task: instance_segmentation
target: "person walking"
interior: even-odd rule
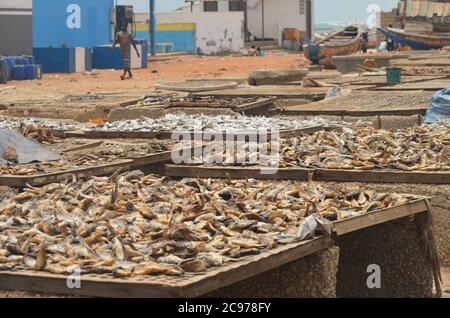
[[[120,78],[125,81],[126,75],[128,73],[130,80],[133,76],[131,69],[131,44],[136,51],[138,58],[140,58],[140,54],[138,50],[132,34],[128,32],[128,27],[126,23],[122,23],[122,31],[118,32],[113,43],[112,48],[113,50],[118,43],[120,46],[121,55],[123,60],[124,66],[123,74]]]

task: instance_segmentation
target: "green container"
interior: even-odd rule
[[[401,76],[402,70],[401,68],[393,67],[392,68],[388,68],[386,69],[387,73],[387,82],[393,84],[400,83],[401,81]]]

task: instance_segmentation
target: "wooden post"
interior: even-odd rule
[[[262,39],[264,42],[265,38],[265,0],[262,0]]]

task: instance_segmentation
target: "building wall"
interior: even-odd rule
[[[33,46],[36,47],[81,47],[90,48],[99,45],[111,43],[111,10],[113,6],[114,0],[98,0],[94,1],[90,0],[36,0],[33,5]]]
[[[287,28],[293,28],[303,32],[307,32],[307,19],[306,14],[300,14],[300,2],[304,1],[306,6],[306,0],[268,0],[264,0],[264,38],[271,39],[277,39],[281,43],[283,30]],[[262,6],[263,0],[247,0],[247,19],[248,29],[256,38],[263,38],[262,23]],[[229,7],[228,0],[218,0],[218,8],[219,12],[229,12]],[[314,0],[311,1],[312,8],[311,21],[311,31],[314,35]],[[203,12],[203,4],[201,0],[200,2],[194,5],[193,12]],[[180,12],[190,12],[190,6],[181,9]]]
[[[166,37],[162,40],[169,43],[171,39],[175,43],[181,35],[185,41],[189,35],[188,30],[182,26],[195,24],[195,47],[205,54],[217,54],[227,52],[239,52],[243,50],[245,46],[244,39],[244,16],[242,12],[175,12],[171,13],[158,13],[156,18],[157,20],[157,41],[162,39],[161,32],[165,29],[169,29],[174,32],[171,37]],[[183,35],[180,33],[184,31]]]
[[[17,1],[9,0],[0,0],[0,55],[13,55],[32,54],[32,0],[15,0]]]
[[[170,43],[173,45],[171,49],[175,52],[187,52],[195,54],[197,49],[196,44],[196,23],[158,23],[156,27],[156,43]]]
[[[425,17],[432,18],[433,16],[444,17],[450,16],[450,0],[433,0],[435,1],[427,0],[400,0],[400,12],[406,17]]]
[[[300,4],[301,0],[282,0],[278,1],[270,0],[264,0],[264,37],[267,38],[277,39],[281,43],[283,30],[287,28],[292,28],[303,32],[307,32],[307,23],[306,10],[303,15],[300,12]],[[251,33],[258,38],[262,38],[262,0],[248,0],[248,28]],[[314,35],[314,1],[311,1],[312,8],[311,11],[311,31]],[[305,10],[306,8],[306,0],[305,0]]]

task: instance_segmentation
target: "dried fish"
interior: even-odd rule
[[[372,127],[345,127],[335,130],[323,130],[306,136],[281,140],[279,144],[279,167],[283,168],[294,167],[332,169],[379,170],[424,171],[450,171],[450,127],[448,123],[442,122],[427,126],[403,129],[396,131],[378,130]],[[236,161],[235,152],[229,150],[224,146],[223,154],[220,161],[211,160],[211,156],[207,155],[201,158],[195,158],[196,162],[202,162],[206,165],[232,165],[243,166],[242,162]],[[266,165],[271,162],[258,150],[263,148],[271,150],[271,144],[260,144],[255,148],[259,160],[252,163],[247,161],[243,164],[258,165]],[[242,156],[248,156],[251,152],[244,150]],[[223,194],[227,194],[226,189]]]
[[[187,179],[178,181],[152,176],[136,175],[132,178],[120,174],[112,178],[95,178],[58,185],[53,184],[38,188],[27,188],[20,194],[10,191],[2,192],[0,215],[0,270],[33,270],[63,275],[70,274],[74,266],[80,267],[82,273],[105,274],[120,278],[147,275],[183,276],[187,273],[201,273],[249,255],[259,254],[283,244],[295,243],[307,236],[313,236],[313,230],[301,236],[307,217],[318,219],[322,216],[330,220],[344,219],[379,209],[401,205],[410,202],[415,197],[393,194],[377,194],[359,187],[327,189],[316,183],[280,182],[270,182],[253,180],[217,180]],[[111,205],[111,190],[116,186],[116,203]]]
[[[172,114],[168,114],[163,117],[157,119],[145,118],[146,117],[135,120],[118,121],[94,126],[87,126],[85,130],[102,131],[132,131],[137,132],[160,131],[187,131],[196,130],[214,133],[221,132],[234,133],[252,130],[265,130],[276,129],[280,130],[295,129],[318,125],[349,125],[348,123],[342,122],[336,122],[316,117],[310,120],[293,120],[289,118],[281,117],[253,117],[238,115],[231,116],[227,115],[212,116],[200,115]]]

